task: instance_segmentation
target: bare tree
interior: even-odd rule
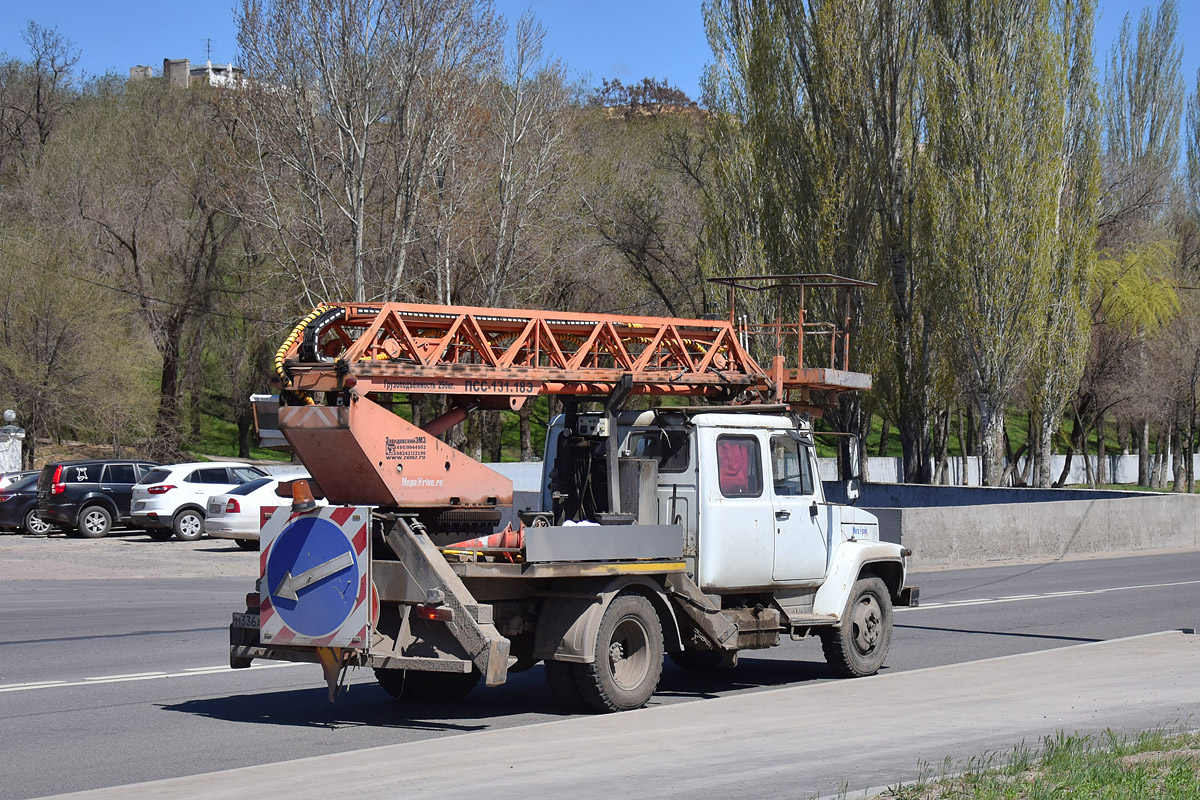
[[[29,51],[29,60],[25,62],[14,59],[0,65],[0,175],[4,174],[15,158],[27,165],[39,155],[76,96],[73,71],[79,59],[79,52],[55,28],[45,28],[30,20],[21,36]]]
[[[565,68],[558,60],[547,60],[543,48],[545,32],[532,15],[528,13],[518,21],[504,79],[494,85],[493,128],[498,160],[495,176],[495,193],[491,207],[490,241],[479,265],[483,304],[494,306],[511,287],[524,236],[535,222],[538,209],[549,200],[557,182],[563,150],[562,140],[568,97],[565,79]],[[532,277],[529,263],[519,265],[525,268],[521,277],[524,282]]]
[[[252,144],[247,162],[258,187],[258,202],[244,213],[271,231],[278,258],[311,299],[347,295],[359,300],[398,292],[424,183],[431,125],[439,123],[437,110],[453,80],[442,80],[438,71],[451,71],[463,61],[485,57],[494,26],[489,6],[481,0],[243,0],[239,14],[239,43],[249,82],[235,113]],[[371,205],[382,212],[374,221],[367,216],[372,193],[390,184],[396,194]],[[371,222],[380,227],[369,236]]]

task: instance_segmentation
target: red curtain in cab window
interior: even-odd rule
[[[745,440],[727,440],[719,441],[717,447],[719,470],[719,486],[723,495],[730,496],[747,494],[751,492],[751,471],[750,466],[752,451],[752,442]]]

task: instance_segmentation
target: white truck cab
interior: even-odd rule
[[[890,637],[892,605],[916,603],[916,589],[905,587],[907,551],[898,544],[880,541],[877,517],[851,505],[828,501],[819,474],[812,424],[806,416],[750,410],[671,408],[614,414],[621,458],[621,506],[637,518],[631,522],[681,528],[688,578],[711,603],[728,614],[778,612],[778,629],[794,636],[820,635],[835,671],[849,675],[871,674],[882,665]],[[580,413],[571,425],[565,416],[556,417],[547,436],[543,501],[557,523],[605,516],[572,499],[596,494],[599,481],[591,464],[609,433],[602,412]],[[856,480],[848,475],[848,495],[856,496]],[[581,451],[585,451],[588,468],[580,470]],[[587,439],[598,442],[588,453]],[[652,485],[650,503],[644,495]]]

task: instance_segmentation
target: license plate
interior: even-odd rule
[[[260,625],[260,618],[258,614],[242,613],[233,613],[233,626],[244,628],[258,629]]]

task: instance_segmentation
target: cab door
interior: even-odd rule
[[[785,433],[770,436],[771,491],[774,514],[774,538],[773,581],[784,582],[820,579],[825,575],[828,549],[824,515],[818,502],[815,472],[808,447]]]

